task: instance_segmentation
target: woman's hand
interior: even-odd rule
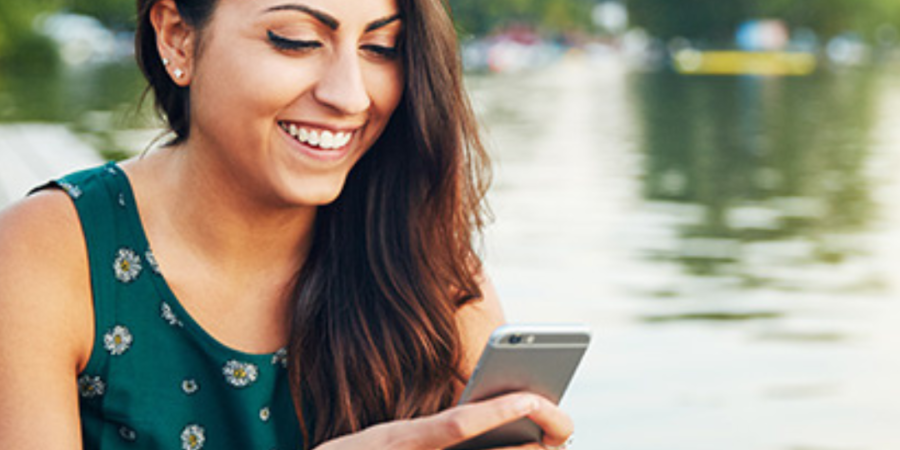
[[[504,449],[511,450],[541,449],[562,446],[573,432],[573,421],[553,403],[537,395],[518,393],[507,395],[490,400],[455,407],[434,415],[415,419],[390,422],[377,425],[359,432],[336,439],[319,446],[316,450],[353,450],[371,448],[397,450],[432,450],[443,449],[465,441],[499,426],[527,417],[541,427],[544,432],[543,442]]]

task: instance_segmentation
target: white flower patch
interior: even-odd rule
[[[103,395],[105,391],[106,385],[99,376],[93,376],[85,374],[78,379],[78,390],[81,397],[88,399],[98,397]]]
[[[137,433],[133,430],[125,426],[121,426],[119,430],[119,434],[122,439],[126,441],[133,442],[137,439]]]
[[[272,365],[279,365],[283,367],[283,368],[287,368],[288,362],[288,353],[287,348],[283,347],[275,352],[272,357],[271,361]]]
[[[187,379],[182,382],[182,389],[185,394],[190,395],[196,393],[199,389],[199,384],[193,379]]]
[[[129,283],[138,277],[142,269],[140,259],[135,252],[127,248],[121,248],[118,253],[113,266],[115,273],[117,279],[124,283]]]
[[[126,327],[118,325],[104,335],[104,345],[106,349],[112,355],[116,356],[121,355],[129,349],[133,341],[133,337],[129,330]]]
[[[254,382],[255,382],[258,376],[258,368],[254,364],[248,363],[244,363],[234,360],[229,360],[223,368],[223,374],[227,382],[235,387],[242,388],[248,386]]]
[[[190,424],[181,432],[182,450],[198,450],[202,448],[205,442],[205,431],[203,427],[195,424]]]
[[[70,197],[75,200],[81,197],[83,193],[79,187],[70,183],[63,181],[58,183],[61,188],[67,192]]]
[[[259,416],[260,420],[264,422],[268,422],[270,418],[271,413],[269,407],[265,407],[260,410]]]
[[[178,318],[173,311],[170,305],[164,302],[161,305],[161,316],[169,325],[181,327],[183,324]]]
[[[160,274],[159,266],[152,251],[148,250],[145,254],[145,259],[148,263],[155,274]]]

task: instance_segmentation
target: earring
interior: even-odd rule
[[[168,59],[164,58],[162,58],[162,63],[164,66],[168,66],[170,63],[170,61]]]
[[[179,68],[175,68],[173,72],[175,78],[180,79],[184,76],[184,72]]]

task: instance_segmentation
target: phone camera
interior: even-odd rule
[[[515,345],[521,343],[523,340],[523,336],[519,334],[515,334],[511,336],[510,335],[509,342],[510,344]]]

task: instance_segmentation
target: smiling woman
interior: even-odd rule
[[[138,158],[69,175],[35,190],[34,194],[0,214],[0,356],[0,448],[214,448],[431,449],[448,447],[508,421],[528,416],[545,430],[544,445],[560,445],[571,432],[571,420],[549,401],[524,393],[452,408],[491,330],[504,318],[473,246],[480,229],[488,166],[463,89],[453,25],[439,0],[138,0],[137,60],[173,137],[166,144]]]

